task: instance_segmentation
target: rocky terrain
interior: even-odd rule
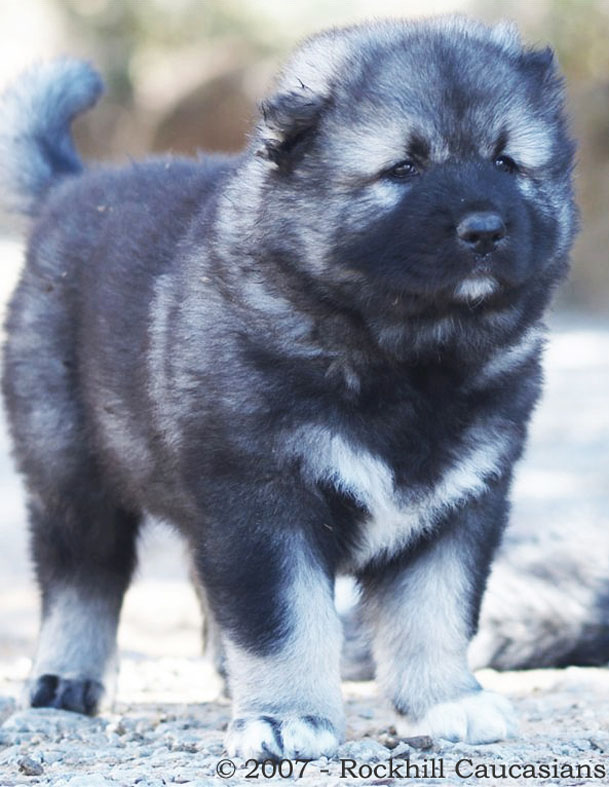
[[[228,760],[223,750],[222,732],[229,718],[228,705],[215,701],[203,702],[206,667],[195,659],[138,659],[126,656],[119,688],[119,701],[113,711],[90,720],[64,711],[42,710],[15,711],[13,699],[3,698],[0,713],[7,717],[0,731],[0,786],[5,787],[22,784],[85,787],[186,785],[193,787],[217,785],[223,780],[236,785],[285,780],[278,775],[268,780],[255,764]],[[485,746],[473,746],[426,739],[397,740],[392,733],[389,713],[376,696],[372,683],[345,684],[350,741],[342,746],[336,759],[295,764],[292,779],[311,785],[390,785],[392,766],[395,781],[421,785],[518,784],[602,785],[609,782],[609,674],[606,670],[569,668],[563,671],[532,671],[524,673],[482,673],[482,681],[513,698],[521,718],[521,735],[514,740]],[[285,779],[290,780],[288,762],[283,764]],[[265,765],[267,776],[279,766]]]

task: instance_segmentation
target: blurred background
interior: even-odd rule
[[[562,288],[552,320],[553,338],[548,351],[548,391],[534,423],[531,446],[516,480],[514,518],[516,528],[561,527],[575,535],[586,526],[609,534],[609,320],[607,316],[609,278],[609,0],[1,0],[0,5],[0,88],[34,60],[67,53],[91,59],[106,79],[107,93],[96,109],[77,122],[78,144],[87,157],[120,162],[154,151],[238,150],[242,145],[257,107],[282,59],[299,39],[318,29],[373,17],[465,12],[487,20],[515,19],[527,42],[553,45],[566,74],[574,133],[580,142],[577,184],[583,227],[575,248],[572,279]],[[196,658],[200,650],[196,603],[185,578],[180,546],[164,531],[152,528],[144,538],[142,567],[138,581],[128,596],[120,643],[129,658],[164,657]],[[12,694],[27,670],[37,624],[35,591],[26,555],[26,533],[22,491],[10,463],[8,441],[0,423],[0,693]],[[0,311],[4,306],[22,261],[22,240],[14,219],[0,218]],[[131,670],[130,692],[137,683],[137,670]]]

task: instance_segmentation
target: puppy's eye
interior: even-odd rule
[[[495,165],[499,170],[508,174],[512,174],[518,171],[518,167],[516,163],[511,157],[503,155],[496,158],[494,162]]]
[[[413,162],[408,160],[400,162],[384,172],[384,176],[394,180],[405,180],[413,177],[419,174],[417,169]]]

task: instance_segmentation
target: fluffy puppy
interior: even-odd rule
[[[553,289],[565,273],[575,222],[571,177],[573,150],[563,115],[563,90],[551,51],[524,48],[510,26],[487,27],[460,17],[413,22],[390,21],[330,31],[307,40],[287,63],[246,150],[236,158],[162,159],[123,167],[84,170],[69,137],[70,120],[99,97],[100,80],[87,64],[64,59],[31,70],[3,97],[3,178],[6,201],[34,218],[23,275],[10,307],[4,363],[4,393],[18,462],[28,490],[33,556],[42,595],[42,628],[31,680],[31,704],[94,712],[107,684],[121,602],[133,569],[136,534],[144,511],[171,522],[186,536],[223,649],[235,712],[226,740],[229,753],[250,757],[315,757],[332,754],[345,732],[339,674],[340,628],[332,599],[335,575],[350,572],[361,582],[363,613],[372,625],[378,681],[408,730],[474,743],[498,740],[511,732],[514,723],[508,701],[482,690],[465,663],[489,566],[507,517],[510,480],[540,388],[541,321]]]

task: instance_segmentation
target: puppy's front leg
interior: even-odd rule
[[[506,506],[498,491],[452,515],[443,523],[438,535],[386,567],[367,572],[363,579],[366,614],[373,628],[377,678],[396,709],[402,716],[400,732],[404,734],[424,734],[472,743],[488,743],[510,736],[515,730],[515,718],[510,704],[505,698],[482,689],[468,668],[467,653],[469,642],[476,630],[480,602],[492,555],[502,529]]]
[[[268,526],[278,511],[267,513],[266,519],[253,515],[247,527],[238,526],[220,554],[214,538],[209,538],[197,561],[206,594],[222,633],[230,691],[233,703],[233,719],[229,727],[226,744],[229,755],[247,758],[294,758],[313,759],[334,753],[345,732],[339,672],[341,631],[333,600],[333,581],[326,566],[322,565],[315,547],[300,530],[294,529],[293,518],[304,513],[291,510],[292,522],[278,529]]]

